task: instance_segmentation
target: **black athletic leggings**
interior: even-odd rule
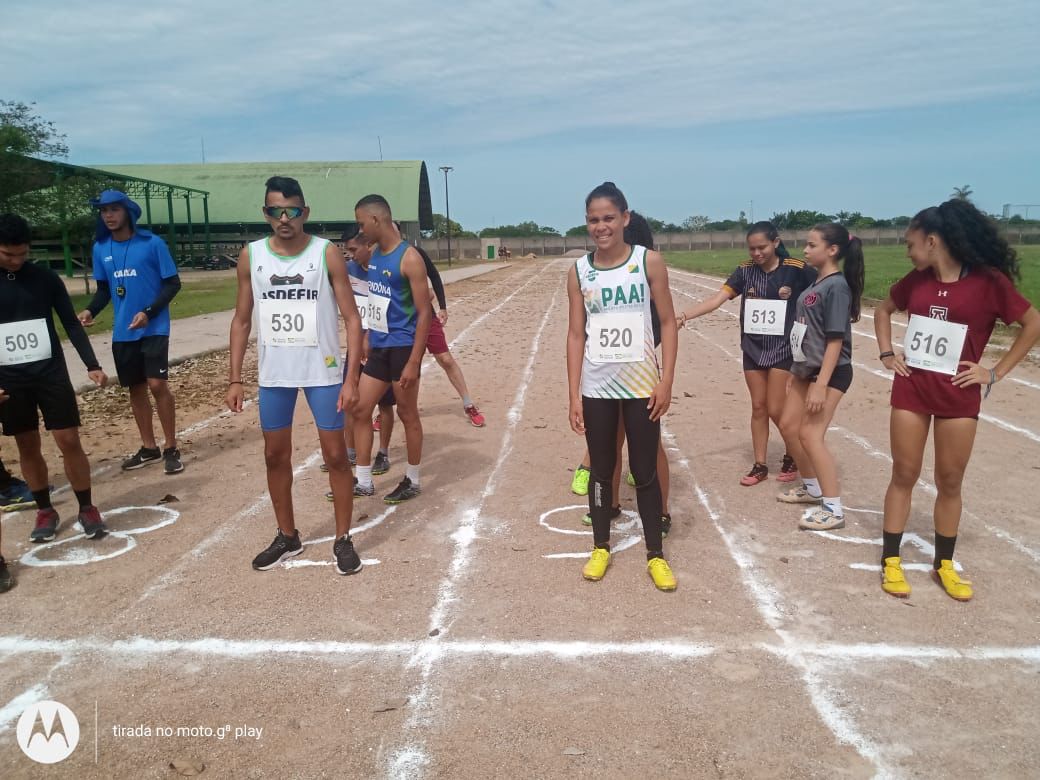
[[[589,504],[593,527],[595,547],[609,548],[611,514],[616,498],[612,494],[611,483],[616,464],[617,435],[619,415],[623,417],[628,448],[630,468],[636,482],[637,502],[648,553],[662,553],[662,527],[661,522],[663,503],[656,468],[660,434],[660,422],[650,420],[646,397],[622,400],[582,397],[586,439],[590,458],[590,477]]]

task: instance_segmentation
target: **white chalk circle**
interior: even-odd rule
[[[638,513],[632,510],[622,510],[622,520],[614,521],[612,528],[612,533],[626,534],[621,540],[611,545],[611,553],[616,554],[636,545],[642,537],[638,532],[641,528],[641,522]],[[539,518],[539,524],[550,531],[561,534],[579,536],[593,536],[593,530],[562,528],[552,525],[548,520],[552,515],[577,510],[582,510],[582,516],[588,511],[588,504],[579,504],[555,508],[542,513]],[[586,551],[576,553],[558,553],[542,555],[547,559],[575,558],[579,559],[588,557],[590,552]]]
[[[97,540],[89,540],[81,533],[55,542],[33,547],[18,560],[24,565],[38,567],[48,567],[82,565],[108,560],[125,554],[137,547],[136,535],[150,532],[174,524],[180,517],[180,512],[164,506],[150,506],[144,507],[132,506],[115,508],[106,511],[103,516],[109,518],[132,512],[148,512],[157,514],[161,517],[160,521],[148,526],[116,531],[110,530],[106,537],[120,540],[124,543],[122,547],[103,553],[96,551]],[[54,550],[58,551],[58,557],[50,558],[40,557]],[[60,548],[71,544],[85,542],[65,550]]]

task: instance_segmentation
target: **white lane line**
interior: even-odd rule
[[[986,522],[982,521],[985,528],[994,535],[1013,546],[1017,550],[1031,558],[1034,562],[1040,564],[1040,550],[1032,548],[1005,530]],[[865,438],[840,426],[832,424],[829,430],[833,430],[862,448],[871,456],[875,458],[891,464],[893,460],[889,454],[876,448]],[[937,495],[937,489],[934,484],[923,479],[919,478],[916,484],[933,497]],[[974,521],[979,522],[981,518],[965,509],[963,512],[965,516]]]
[[[696,481],[691,467],[687,463],[684,467],[697,496],[715,528],[722,538],[730,555],[737,565],[743,582],[762,618],[781,640],[782,646],[772,648],[774,652],[799,671],[811,702],[821,720],[840,743],[849,745],[874,766],[877,777],[890,777],[896,774],[888,765],[879,746],[860,732],[853,721],[841,707],[839,692],[835,691],[823,680],[819,670],[812,662],[813,658],[799,651],[791,635],[782,628],[783,618],[780,595],[776,587],[768,581],[762,568],[758,566],[752,553],[742,547],[736,537],[723,526],[719,512],[714,508],[707,494]]]
[[[892,659],[989,662],[1006,660],[1040,664],[1040,646],[978,646],[961,648],[937,645],[897,645],[885,643],[818,643],[791,638],[788,646],[759,642],[713,645],[676,639],[606,642],[537,640],[447,640],[441,643],[441,656],[466,658],[547,657],[562,661],[580,662],[589,656],[645,658],[649,656],[682,659],[706,658],[721,651],[783,653],[794,652],[842,665],[847,659],[887,661]],[[0,637],[0,656],[7,658],[23,656],[61,655],[65,666],[76,660],[102,656],[114,664],[136,664],[140,659],[156,656],[162,659],[175,654],[202,658],[225,659],[231,661],[276,655],[306,659],[325,657],[333,659],[376,657],[382,660],[403,660],[418,649],[421,641],[360,642],[259,639],[242,640],[219,637],[207,637],[185,640],[134,637],[123,639],[92,638],[70,639],[48,639],[16,635]],[[49,693],[45,683],[39,683],[12,700],[0,710],[0,717],[21,709]]]
[[[433,695],[431,677],[433,667],[441,655],[442,638],[450,629],[453,619],[452,610],[458,603],[457,586],[470,564],[473,553],[472,547],[481,525],[487,500],[495,491],[504,462],[512,452],[514,432],[521,419],[528,388],[532,380],[542,336],[551,316],[555,312],[560,287],[557,283],[551,303],[546,309],[532,340],[528,358],[510,409],[499,453],[475,507],[463,510],[458,529],[450,536],[455,545],[448,573],[439,585],[437,600],[431,611],[428,626],[432,636],[422,642],[410,659],[409,666],[420,666],[420,682],[414,694],[410,697],[411,713],[404,727],[404,735],[414,735],[414,741],[395,751],[390,760],[389,774],[396,778],[411,778],[421,775],[429,760],[425,750],[425,741],[421,736],[422,726],[429,719]]]
[[[270,503],[270,495],[266,491],[250,505],[237,513],[216,528],[196,546],[182,555],[176,563],[143,593],[135,603],[134,607],[160,592],[180,578],[183,571],[199,560],[210,548],[224,540],[229,534],[240,529],[241,521],[256,515]],[[313,467],[323,456],[319,448],[293,469],[294,480],[302,472]]]
[[[887,453],[877,449],[865,438],[840,426],[832,424],[831,429],[839,432],[846,438],[855,443],[863,449],[871,456],[891,464],[892,460],[891,456]],[[1040,563],[1040,550],[1033,549],[1006,531],[988,523],[984,523],[985,528],[999,538],[1009,543],[1017,550],[1024,553],[1036,563]],[[739,363],[741,359],[729,351],[722,345],[705,335],[699,330],[693,331],[715,349],[724,353]],[[934,485],[922,479],[918,479],[918,484],[932,495],[936,495],[936,489]],[[978,520],[970,511],[964,510],[965,516]],[[877,373],[873,368],[867,370]]]
[[[50,693],[46,684],[39,683],[29,688],[13,698],[0,708],[0,735],[11,729],[15,722],[26,708],[37,702],[49,699]]]

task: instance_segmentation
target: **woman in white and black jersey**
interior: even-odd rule
[[[662,499],[656,464],[660,437],[660,420],[670,405],[677,346],[677,332],[666,267],[660,253],[625,243],[624,230],[631,216],[623,193],[610,181],[595,188],[586,199],[586,224],[596,249],[578,260],[568,278],[569,320],[567,343],[567,363],[570,406],[569,422],[574,432],[585,435],[591,459],[589,501],[595,546],[582,572],[586,580],[602,580],[610,563],[610,522],[613,505],[611,478],[617,461],[615,446],[619,421],[623,418],[647,552],[648,571],[656,587],[662,590],[675,590],[677,581],[664,557],[662,546]],[[658,365],[650,314],[650,298],[655,301],[661,320],[662,365]]]

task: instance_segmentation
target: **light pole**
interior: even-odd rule
[[[448,187],[448,173],[454,169],[450,166],[441,166],[440,169],[444,174],[445,189],[446,221],[448,260],[449,269],[451,266],[452,259],[451,248],[451,228],[450,211]]]

